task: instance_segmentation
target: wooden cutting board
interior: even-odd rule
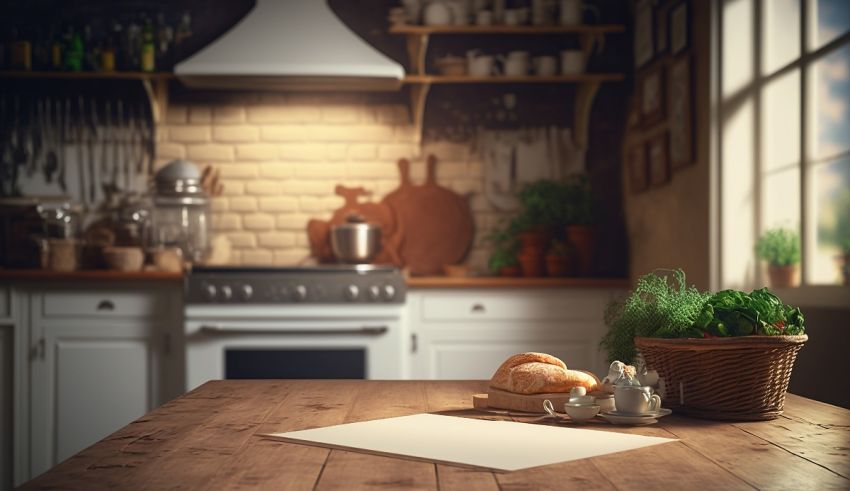
[[[527,395],[512,393],[496,389],[491,389],[485,394],[477,394],[473,395],[473,406],[480,409],[497,408],[532,413],[545,414],[543,404],[546,399],[550,400],[557,411],[563,411],[563,405],[569,401],[570,393],[556,393],[534,394]]]
[[[473,219],[467,199],[437,184],[436,179],[437,158],[430,154],[427,161],[427,173],[425,185],[417,186],[412,185],[409,178],[409,162],[403,159],[399,161],[400,181],[399,187],[387,195],[383,200],[393,211],[400,228],[404,230],[398,249],[402,262],[412,275],[435,275],[442,274],[444,265],[456,264],[462,261],[468,251],[472,241],[474,229]]]

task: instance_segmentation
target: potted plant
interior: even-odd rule
[[[574,246],[576,261],[576,270],[580,276],[590,276],[593,272],[595,237],[593,225],[592,198],[589,180],[586,175],[577,175],[568,180],[564,186],[561,216],[566,226],[565,231],[567,240]]]
[[[546,272],[549,277],[563,277],[568,275],[570,271],[570,250],[568,246],[565,242],[557,240],[553,240],[545,258]]]
[[[633,291],[623,300],[612,302],[606,310],[605,319],[608,330],[601,342],[610,359],[630,363],[642,356],[647,368],[657,370],[666,387],[665,405],[689,414],[713,419],[756,420],[775,419],[782,411],[787,387],[796,354],[807,340],[803,316],[799,309],[785,304],[775,295],[765,288],[748,292],[726,290],[711,294],[687,285],[683,270],[659,271],[639,277]]]
[[[790,287],[796,285],[797,267],[800,260],[800,244],[797,232],[784,228],[774,228],[766,231],[758,240],[756,246],[757,256],[768,263],[768,274],[771,286],[775,288],[784,287]]]
[[[494,250],[489,261],[489,267],[491,271],[501,276],[519,276],[520,272],[519,264],[517,256],[519,245],[516,234],[511,227],[501,227],[496,229],[485,238],[494,245]]]
[[[523,212],[512,222],[512,227],[519,235],[523,250],[536,249],[545,250],[551,240],[553,228],[559,224],[562,206],[561,202],[563,198],[563,185],[559,182],[546,179],[543,179],[527,184],[519,191],[518,196]]]

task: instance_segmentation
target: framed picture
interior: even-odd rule
[[[665,107],[665,94],[663,65],[661,65],[644,75],[641,81],[639,89],[640,93],[640,114],[642,123],[644,127],[658,122],[664,119]]]
[[[669,9],[665,7],[659,7],[655,14],[655,54],[659,54],[668,50],[668,23]]]
[[[693,162],[693,132],[691,82],[691,56],[685,56],[673,61],[669,74],[669,124],[670,130],[669,153],[671,169],[676,170],[688,165]]]
[[[627,163],[630,180],[631,189],[634,194],[647,190],[649,186],[646,153],[645,145],[641,143],[632,146],[628,151],[627,158]]]
[[[653,10],[649,0],[641,0],[636,7],[635,20],[634,45],[634,50],[635,66],[640,67],[650,61],[654,56],[653,23]]]
[[[684,50],[688,45],[689,30],[688,15],[688,6],[687,2],[683,2],[672,8],[670,16],[670,48],[673,55],[677,54]]]
[[[652,187],[662,186],[670,180],[670,171],[667,150],[667,134],[663,133],[648,140],[647,153],[649,182]]]

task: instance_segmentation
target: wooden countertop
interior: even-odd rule
[[[850,411],[789,394],[784,415],[775,421],[734,423],[706,421],[671,415],[654,425],[635,428],[594,425],[595,429],[681,439],[676,442],[626,452],[507,473],[475,471],[454,466],[274,441],[258,436],[263,433],[288,431],[426,412],[438,411],[459,416],[529,422],[533,418],[481,412],[471,408],[471,395],[485,390],[485,381],[301,381],[213,381],[158,408],[25,485],[23,489],[70,488],[158,489],[162,488],[229,489],[240,487],[338,489],[378,488],[383,489],[647,489],[849,489],[850,463],[847,438]]]
[[[578,277],[556,278],[492,277],[436,277],[411,277],[406,279],[407,286],[411,288],[562,288],[566,287],[581,288],[630,288],[629,279],[621,278],[586,278]]]
[[[97,280],[119,281],[124,280],[156,280],[181,281],[184,273],[177,273],[154,271],[124,272],[109,270],[85,270],[69,272],[59,272],[46,270],[30,269],[17,270],[11,269],[0,269],[0,280],[19,280],[62,281],[69,280],[74,281]]]

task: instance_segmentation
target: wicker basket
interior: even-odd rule
[[[725,338],[685,339],[635,338],[635,345],[642,354],[648,367],[655,369],[664,380],[666,389],[665,406],[693,416],[722,420],[768,420],[777,418],[782,412],[792,369],[797,353],[808,339],[806,335],[793,336],[749,336]]]

